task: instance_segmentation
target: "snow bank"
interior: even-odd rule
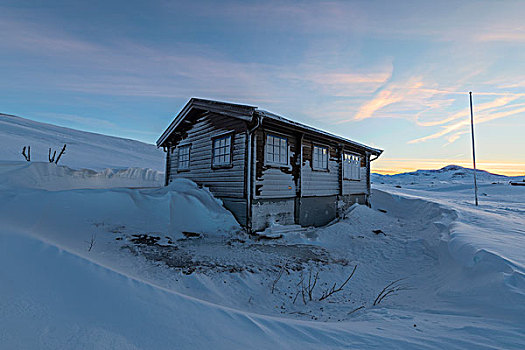
[[[223,207],[221,201],[213,197],[209,190],[200,188],[193,182],[187,179],[174,179],[167,188],[168,193],[170,196],[169,203],[170,217],[170,225],[169,232],[174,236],[179,236],[183,232],[206,233],[210,235],[224,234],[230,231],[238,231],[239,227],[232,214]]]
[[[0,162],[0,186],[11,187],[41,189],[52,191],[76,189],[89,189],[123,187],[155,187],[162,186],[164,181],[164,173],[156,170],[139,168],[113,169],[105,169],[100,171],[96,171],[88,169],[75,170],[68,167],[46,162],[5,162]]]
[[[498,176],[504,181],[484,183],[480,187],[480,203],[478,207],[473,205],[473,190],[470,184],[452,186],[446,181],[429,190],[424,182],[414,184],[411,180],[405,178],[402,182],[394,182],[401,187],[389,185],[376,185],[376,187],[396,193],[395,195],[374,189],[372,202],[375,208],[390,208],[389,212],[396,216],[413,215],[416,220],[428,221],[433,215],[433,209],[451,213],[453,221],[446,225],[442,225],[440,232],[442,242],[439,253],[443,276],[435,291],[437,296],[460,305],[465,310],[474,314],[505,318],[523,324],[525,321],[523,305],[525,305],[525,257],[523,253],[525,246],[525,189],[512,187],[505,181],[506,177]],[[410,209],[405,205],[387,205],[386,200],[414,203]],[[427,207],[428,217],[424,211],[417,210],[416,206]],[[488,180],[493,180],[490,175],[485,174]],[[400,176],[397,181],[401,181],[404,177]]]
[[[468,220],[464,220],[455,223],[452,227],[448,246],[451,257],[462,266],[454,278],[446,282],[442,289],[442,293],[450,299],[461,298],[465,306],[469,306],[481,313],[489,310],[496,315],[525,322],[523,306],[525,302],[525,268],[523,252],[525,245],[525,237],[523,232],[514,231],[509,227],[504,228],[504,223],[500,222],[501,226],[499,230],[488,229]],[[523,311],[517,313],[518,309]]]
[[[121,226],[136,230],[137,234],[155,232],[181,239],[183,230],[208,235],[220,235],[239,230],[239,226],[230,212],[223,208],[221,202],[214,198],[208,190],[198,188],[193,182],[183,179],[176,180],[168,187],[144,188],[126,188],[121,186],[143,187],[149,185],[157,185],[162,174],[148,169],[129,169],[118,171],[108,169],[99,173],[89,170],[73,170],[66,167],[45,163],[0,163],[0,221],[4,227],[10,227],[18,232],[27,232],[37,234],[45,239],[58,242],[63,232],[72,232],[66,238],[66,245],[74,247],[79,251],[83,250],[84,241],[100,226]]]

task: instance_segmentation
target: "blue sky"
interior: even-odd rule
[[[436,168],[452,163],[469,166],[471,157],[469,126],[468,91],[474,92],[478,162],[482,168],[509,174],[525,173],[525,13],[525,1],[403,1],[292,2],[102,1],[3,1],[0,9],[0,111],[54,124],[136,139],[153,143],[191,96],[250,104],[385,150],[384,155],[374,163],[374,171],[396,172],[421,168]]]

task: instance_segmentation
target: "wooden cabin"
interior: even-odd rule
[[[380,155],[383,151],[296,122],[252,106],[192,98],[184,107],[157,141],[157,146],[166,150],[166,186],[175,178],[188,178],[211,191],[249,232],[260,231],[273,224],[287,225],[318,226],[327,224],[354,203],[368,204],[370,193],[370,163]]]

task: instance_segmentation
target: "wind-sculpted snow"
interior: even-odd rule
[[[523,345],[520,329],[504,323],[459,316],[429,314],[384,308],[373,309],[366,317],[343,323],[308,322],[262,316],[230,309],[198,300],[116,272],[44,243],[36,239],[3,231],[0,235],[0,272],[4,283],[0,284],[0,341],[3,347],[11,349],[175,349],[338,349],[357,348],[452,349],[474,348],[478,349],[503,348],[518,348]]]
[[[87,169],[72,169],[68,167],[48,163],[38,162],[0,162],[0,186],[26,188],[42,189],[52,191],[76,189],[89,189],[104,188],[127,187],[158,187],[163,185],[164,181],[164,173],[156,170],[140,168],[105,169],[98,171]]]
[[[4,348],[145,349],[332,349],[361,348],[440,349],[521,349],[525,347],[523,229],[524,191],[503,184],[482,184],[483,199],[479,208],[473,207],[469,191],[426,191],[426,184],[410,188],[385,185],[372,193],[372,208],[355,204],[343,219],[321,228],[291,229],[280,239],[266,241],[245,235],[233,218],[208,191],[187,180],[175,180],[169,187],[143,188],[161,175],[145,169],[86,171],[42,163],[36,164],[0,162],[0,343]],[[300,296],[300,285],[318,273],[318,281],[311,298]],[[334,283],[339,286],[355,267],[355,274],[344,288],[324,301],[319,299]],[[401,288],[374,306],[379,292],[395,280]]]
[[[45,163],[0,163],[0,221],[3,227],[11,227],[24,232],[43,236],[47,238],[55,237],[60,240],[60,236],[66,232],[83,232],[86,240],[99,227],[126,227],[138,233],[161,232],[173,238],[180,238],[183,231],[214,235],[239,229],[238,224],[230,212],[223,208],[221,202],[215,199],[209,191],[198,188],[196,184],[188,180],[178,179],[167,187],[141,188],[158,184],[160,175],[156,172],[149,169],[130,169],[115,171],[110,169],[100,172],[88,170],[76,170]],[[70,244],[76,241],[71,247],[77,249],[84,244],[84,240],[80,240],[73,234],[68,234],[66,238]]]
[[[522,177],[514,178],[485,173],[478,177],[479,207],[474,206],[473,173],[469,172],[469,177],[463,177],[460,181],[455,177],[439,177],[439,183],[433,183],[420,171],[417,178],[408,174],[400,174],[395,181],[393,176],[390,183],[376,184],[377,188],[408,198],[436,202],[434,204],[455,212],[457,217],[448,228],[446,246],[449,256],[447,263],[451,267],[449,277],[436,289],[439,296],[461,303],[464,308],[475,314],[484,315],[494,315],[515,321],[521,325],[525,325],[525,316],[521,306],[525,304],[525,222],[525,188],[509,185],[509,180],[520,180]],[[440,173],[459,170],[446,167]]]

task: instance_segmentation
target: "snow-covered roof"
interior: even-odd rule
[[[364,149],[374,154],[379,155],[383,152],[383,150],[371,147],[348,139],[313,127],[294,121],[270,112],[263,110],[257,109],[256,111],[264,117],[262,118],[268,118],[276,121],[282,123],[296,127],[310,132],[314,134],[318,134],[347,143],[349,143],[356,147]]]
[[[192,98],[185,106],[157,141],[157,146],[162,147],[171,134],[188,114],[194,108],[206,110],[216,113],[223,114],[250,122],[255,118],[256,113],[264,119],[270,119],[278,123],[289,125],[315,135],[319,135],[343,142],[364,150],[370,152],[375,155],[380,155],[384,150],[371,147],[348,139],[289,119],[259,108],[254,106],[225,102],[196,98]]]

